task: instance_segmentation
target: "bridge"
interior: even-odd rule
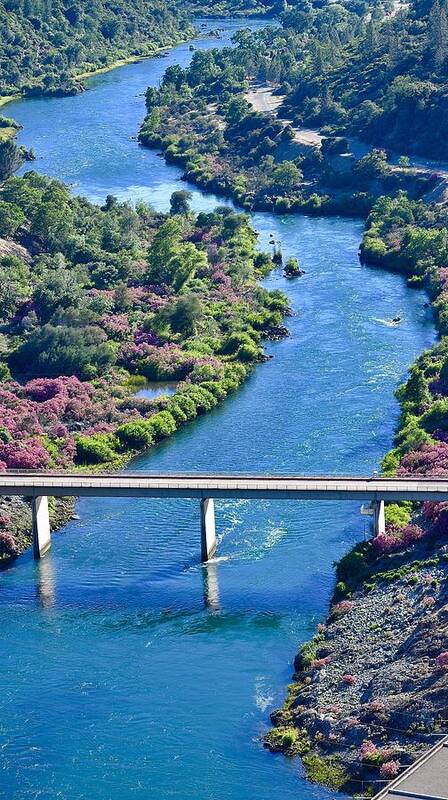
[[[448,735],[426,752],[396,779],[384,787],[372,800],[448,800]]]
[[[448,500],[448,478],[406,477],[308,476],[203,475],[151,475],[142,473],[90,474],[63,472],[8,472],[0,473],[0,495],[17,495],[30,497],[32,501],[33,535],[34,558],[39,559],[47,552],[51,544],[51,535],[48,508],[48,496],[73,496],[171,498],[200,499],[201,535],[201,560],[208,561],[216,551],[216,539],[214,505],[215,499],[321,500],[353,500],[370,502],[373,515],[374,534],[385,532],[384,503],[388,501],[441,501]]]

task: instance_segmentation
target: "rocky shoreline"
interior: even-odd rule
[[[358,583],[350,598],[332,604],[326,625],[319,625],[314,639],[304,645],[295,660],[295,672],[284,706],[270,716],[275,727],[266,735],[265,744],[272,750],[302,756],[309,778],[334,788],[361,794],[377,792],[387,780],[396,776],[448,728],[448,548],[446,540],[429,538],[400,553],[385,555],[370,564],[371,543],[358,544],[338,565],[338,581],[358,573]]]

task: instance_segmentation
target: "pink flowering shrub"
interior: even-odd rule
[[[398,774],[400,769],[400,762],[394,760],[390,760],[392,761],[388,761],[381,765],[380,770],[380,776],[387,780],[395,778]]]
[[[352,686],[356,684],[357,680],[355,676],[351,674],[346,674],[342,676],[341,682],[346,686]]]
[[[45,468],[49,464],[50,456],[48,451],[37,439],[30,439],[25,442],[18,442],[0,445],[0,457],[6,464],[8,469],[23,469],[36,470]]]
[[[340,706],[336,704],[329,704],[325,706],[321,709],[326,713],[335,714],[339,714],[341,710],[341,706]]]
[[[423,537],[424,533],[422,529],[417,525],[413,524],[409,524],[402,528],[394,526],[388,526],[385,533],[379,534],[373,538],[372,543],[375,552],[379,555],[390,553],[408,547]]]
[[[355,604],[353,601],[347,600],[343,600],[332,607],[332,613],[334,617],[338,618],[344,616],[350,612],[353,608]]]
[[[14,536],[11,534],[0,530],[0,558],[5,556],[11,558],[18,556],[18,550],[16,542]]]
[[[385,704],[381,701],[376,699],[362,705],[362,711],[368,714],[383,714],[385,711]]]
[[[427,444],[422,446],[419,450],[414,450],[406,454],[402,459],[396,475],[416,475],[439,476],[443,477],[448,475],[448,442],[439,442],[434,445]]]
[[[361,745],[359,752],[360,757],[361,761],[369,761],[378,757],[379,751],[376,745],[370,740],[365,740]]]
[[[448,534],[448,503],[436,503],[427,501],[423,505],[422,511],[425,518],[430,524],[429,532],[434,535],[441,536]]]
[[[128,314],[117,314],[104,316],[100,321],[101,327],[105,330],[108,335],[108,337],[117,341],[122,341],[126,339],[130,332],[130,327]]]
[[[448,672],[448,651],[444,651],[438,655],[436,661],[437,665],[442,671],[447,672]]]
[[[160,339],[154,331],[150,330],[146,331],[140,328],[138,328],[134,333],[134,337],[133,337],[135,345],[140,345],[145,344],[157,346],[160,346],[162,343]]]
[[[327,665],[331,662],[331,656],[327,656],[319,659],[314,659],[311,663],[311,668],[320,669],[321,669]]]
[[[41,402],[52,399],[57,395],[63,393],[65,388],[63,379],[59,378],[40,378],[29,381],[24,388],[25,395],[34,401]]]

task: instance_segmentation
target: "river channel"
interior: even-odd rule
[[[266,752],[260,741],[269,724],[269,712],[282,703],[296,651],[325,616],[334,580],[333,563],[365,534],[365,520],[354,503],[222,501],[217,503],[218,550],[216,559],[204,567],[199,564],[199,507],[193,501],[88,500],[78,503],[79,517],[54,538],[51,554],[37,565],[28,552],[0,576],[0,799],[5,800],[251,800],[322,800],[336,795],[305,780],[300,762]],[[238,393],[133,464],[131,469],[157,472],[372,473],[391,444],[398,408],[393,393],[414,357],[434,341],[435,328],[422,293],[408,288],[402,276],[360,266],[357,254],[363,226],[360,220],[253,214],[253,223],[264,245],[272,232],[286,255],[297,255],[307,274],[288,282],[277,269],[264,283],[288,292],[295,315],[287,320],[291,337],[266,348],[273,358],[259,367]],[[141,198],[166,211],[172,191],[181,187],[179,170],[133,141],[144,113],[143,90],[158,83],[168,64],[186,65],[192,54],[187,43],[173,48],[167,56],[131,64],[89,80],[89,91],[75,97],[25,100],[10,104],[6,112],[25,126],[18,140],[37,151],[36,169],[62,179],[93,201],[103,201],[107,193],[131,200]],[[199,38],[193,46],[203,48],[227,44],[232,33],[242,22],[209,22],[209,27],[224,27],[221,38]],[[221,202],[192,188],[194,209],[208,209]],[[385,323],[399,312],[405,320],[397,329]]]

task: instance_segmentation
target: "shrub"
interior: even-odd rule
[[[438,429],[446,431],[448,430],[448,399],[441,399],[434,402],[431,407],[421,418],[421,423],[424,429],[430,433]]]
[[[196,416],[197,412],[197,406],[192,397],[184,393],[177,393],[171,404],[178,406],[185,415],[187,419],[192,419]],[[175,416],[174,412],[173,414],[174,418]]]
[[[385,506],[385,518],[386,524],[394,525],[395,527],[402,528],[409,524],[411,517],[412,504],[407,502],[402,503],[391,503]]]
[[[187,415],[176,401],[171,401],[167,409],[172,415],[178,427],[182,424],[187,421]]]
[[[392,450],[385,455],[382,460],[381,464],[382,472],[384,476],[393,476],[396,474],[397,470],[400,465],[400,456],[397,450]]]
[[[381,765],[380,770],[380,776],[388,780],[394,778],[398,775],[400,768],[400,762],[395,760],[391,760]]]
[[[445,672],[448,672],[448,651],[443,651],[445,652],[440,653],[437,658],[436,660],[437,664],[438,667]]]
[[[25,215],[20,207],[15,204],[5,202],[0,199],[0,236],[5,237],[10,237],[14,235],[18,229],[25,221]]]
[[[255,344],[251,343],[252,344],[245,344],[240,346],[237,351],[235,357],[240,361],[244,363],[256,361],[260,358],[260,350]]]
[[[393,552],[410,546],[423,537],[424,533],[422,529],[417,525],[409,524],[401,528],[390,526],[385,533],[379,534],[373,538],[372,543],[374,549],[379,555]]]
[[[154,434],[153,429],[149,422],[141,421],[135,421],[122,424],[116,429],[116,434],[122,446],[132,449],[141,449],[150,447],[154,441]]]
[[[352,686],[356,684],[357,680],[355,676],[351,674],[344,674],[342,677],[341,682],[346,686]]]
[[[159,441],[164,438],[168,437],[176,431],[176,423],[172,414],[169,411],[165,410],[159,412],[151,417],[148,422],[152,429],[155,441]]]
[[[0,530],[0,557],[7,557],[11,558],[17,557],[18,553],[17,545],[14,536],[11,534]]]
[[[343,600],[335,605],[332,610],[333,617],[339,618],[346,615],[352,610],[355,605],[353,601],[347,600]]]
[[[75,437],[76,449],[76,460],[80,463],[88,464],[103,463],[113,461],[116,457],[116,448],[117,441],[113,434],[103,434],[99,433],[91,436],[85,436],[79,435]]]
[[[361,761],[373,764],[381,763],[383,759],[381,752],[377,746],[370,740],[365,740],[361,745],[359,752],[359,756]]]
[[[238,332],[234,332],[229,334],[224,341],[220,352],[225,355],[231,355],[236,354],[240,347],[245,346],[254,346],[254,339],[247,331],[240,331]]]
[[[330,663],[331,659],[331,656],[327,656],[322,658],[313,660],[311,663],[311,668],[316,669],[321,669],[323,668]]]
[[[89,378],[102,373],[115,362],[115,353],[112,344],[106,341],[106,336],[100,328],[93,326],[87,326],[81,329],[64,326],[55,326],[48,324],[34,331],[9,357],[9,365],[13,371],[26,374],[38,373],[43,376],[54,377],[61,375],[77,375],[81,378]]]
[[[335,759],[329,758],[324,759],[313,753],[303,755],[303,762],[306,769],[307,777],[317,783],[322,784],[334,790],[342,789],[349,779],[349,775],[339,763]]]
[[[0,444],[0,459],[6,463],[8,469],[42,469],[49,465],[50,455],[47,449],[36,439],[29,439],[26,441],[12,441],[4,444]]]
[[[217,403],[217,399],[212,393],[200,386],[196,385],[190,385],[181,392],[192,399],[196,406],[197,413],[202,413],[211,410]]]
[[[219,400],[225,398],[227,394],[227,391],[222,381],[205,381],[200,384],[201,388],[205,389],[211,393]]]

